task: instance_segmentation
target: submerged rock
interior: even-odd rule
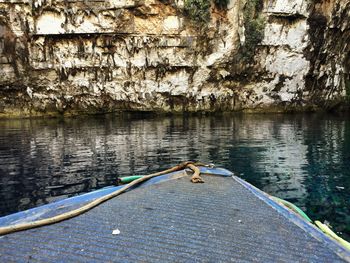
[[[262,1],[232,0],[228,2],[217,0],[210,4],[200,6],[195,0],[177,1],[135,0],[77,1],[51,0],[0,0],[0,117],[92,113],[126,110],[169,112],[198,111],[281,111],[331,108],[348,103],[350,95],[349,63],[350,45],[349,21],[350,5],[348,1],[340,0],[325,3],[316,1],[309,3],[304,0],[284,1],[280,0]]]

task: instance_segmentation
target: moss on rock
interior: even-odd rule
[[[263,0],[248,0],[245,4],[243,14],[244,19],[245,35],[245,44],[241,47],[241,51],[242,59],[247,62],[252,60],[254,56],[257,45],[263,40],[264,36],[265,18],[262,16],[261,11],[263,7]]]

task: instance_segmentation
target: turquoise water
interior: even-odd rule
[[[304,115],[217,115],[157,117],[152,115],[126,114],[122,116],[108,115],[64,119],[6,120],[0,121],[0,214],[4,215],[19,211],[115,183],[117,177],[132,174],[145,174],[164,169],[174,165],[183,160],[198,160],[215,164],[226,168],[268,193],[290,201],[301,207],[312,219],[327,220],[335,230],[350,241],[350,116],[318,115],[314,114]]]

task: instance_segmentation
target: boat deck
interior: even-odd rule
[[[189,180],[189,176],[136,188],[113,199],[108,201],[80,216],[52,225],[11,234],[0,237],[0,257],[2,262],[141,262],[294,262],[349,262],[349,252],[339,247],[315,229],[284,208],[275,207],[262,193],[235,177],[203,176],[205,184],[192,184]],[[111,232],[118,228],[121,233],[114,236]]]

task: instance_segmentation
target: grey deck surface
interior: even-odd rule
[[[136,189],[121,195],[78,217],[57,224],[7,235],[0,238],[0,254],[1,262],[138,262],[282,262],[344,262],[336,254],[303,230],[292,223],[231,178],[205,176],[205,184],[191,184],[188,177]],[[111,235],[114,229],[120,229],[120,235]]]

